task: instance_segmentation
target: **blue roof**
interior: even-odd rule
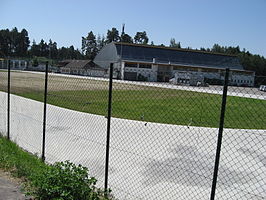
[[[186,65],[198,67],[224,68],[228,68],[238,70],[243,70],[243,66],[240,64],[239,59],[235,56],[220,54],[211,53],[199,51],[192,50],[178,49],[162,47],[145,45],[141,45],[121,43],[114,43],[116,48],[116,52],[119,57],[121,57],[121,51],[122,53],[122,60],[125,60],[135,62],[152,62],[154,61],[159,64],[167,64]],[[122,51],[120,50],[122,46]]]

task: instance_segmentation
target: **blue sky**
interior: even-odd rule
[[[95,34],[106,34],[107,30],[116,27],[120,32],[122,23],[126,23],[125,32],[132,36],[138,31],[146,31],[150,40],[157,44],[169,44],[170,38],[174,38],[181,43],[182,48],[189,46],[193,48],[210,47],[215,43],[225,46],[239,46],[248,50],[253,53],[262,55],[266,58],[266,0],[166,0],[162,1],[140,0],[124,0],[112,1],[104,0],[98,1],[82,0],[0,0],[0,29],[17,27],[20,31],[23,27],[28,30],[31,41],[34,39],[38,42],[43,38],[47,42],[50,38],[57,42],[59,46],[68,46],[73,45],[77,48],[81,48],[81,37],[86,36],[88,32],[92,30]]]

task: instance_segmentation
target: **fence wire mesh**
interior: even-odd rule
[[[221,155],[221,159],[219,171],[216,199],[266,199],[266,147],[265,149],[266,141],[266,100],[266,96],[265,91],[261,91],[257,88],[235,87],[230,86],[228,90],[227,104],[225,122],[225,128],[223,135],[223,141]],[[261,80],[261,82],[257,82],[258,86],[266,80],[266,77],[256,77],[256,80]]]
[[[7,99],[8,81],[8,74],[7,70],[8,66],[6,65],[8,65],[7,61],[0,61],[0,98],[0,115],[1,119],[0,126],[0,133],[4,135],[5,136],[7,136]]]
[[[127,84],[120,82],[120,89],[113,89],[112,113],[112,117],[110,164],[111,168],[116,169],[110,175],[110,187],[123,199],[170,199],[174,197],[178,199],[193,199],[193,197],[208,197],[210,193],[212,175],[214,164],[216,145],[216,131],[219,124],[219,110],[221,102],[221,94],[202,93],[207,89],[202,87],[199,93],[196,87],[179,86],[175,86],[157,83],[149,84],[144,83],[140,84],[132,82]],[[217,128],[199,128],[196,126],[213,127]]]
[[[46,153],[47,161],[52,162],[66,160],[70,160],[75,163],[84,165],[89,167],[90,171],[90,175],[97,177],[98,181],[98,185],[103,186],[104,180],[105,153],[106,137],[106,121],[108,93],[108,82],[89,78],[74,76],[50,74],[48,78],[48,99],[47,97],[48,106],[47,110]]]
[[[11,71],[11,90],[10,109],[11,107],[10,118],[11,123],[10,126],[10,138],[20,146],[25,149],[39,156],[41,155],[42,147],[43,113],[44,86],[44,82],[45,78],[43,73],[37,72]]]
[[[210,199],[217,144],[217,140],[222,100],[223,86],[213,85],[202,87],[183,85],[174,85],[167,83],[159,83],[113,80],[112,94],[113,92],[112,109],[108,187],[112,189],[113,195],[118,199]],[[48,82],[45,157],[47,162],[52,163],[59,161],[69,160],[77,164],[81,164],[89,168],[91,175],[97,178],[99,187],[104,187],[105,174],[108,94],[109,79],[49,73]],[[265,187],[266,173],[266,132],[266,92],[259,90],[258,86],[265,82],[265,77],[256,77],[257,83],[256,87],[241,87],[229,86],[228,88],[222,146],[216,191],[216,199],[266,199]],[[11,71],[11,139],[30,152],[40,155],[42,148],[44,81],[44,73],[38,72],[25,72]],[[1,109],[1,131],[5,132],[6,122],[6,71],[0,71]]]

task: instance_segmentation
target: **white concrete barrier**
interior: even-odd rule
[[[209,199],[211,188],[218,129],[214,128],[192,127],[154,123],[147,123],[139,121],[112,118],[111,127],[109,183],[115,197],[121,199]],[[46,156],[47,162],[52,163],[58,161],[70,160],[88,167],[92,176],[96,177],[99,181],[98,186],[103,188],[105,157],[106,127],[107,119],[103,116],[79,112],[54,106],[48,104],[47,111]],[[216,199],[262,199],[266,197],[266,130],[251,130],[225,129],[224,133]],[[42,127],[43,103],[17,96],[11,94],[11,139],[27,151],[40,155],[42,140]],[[6,93],[0,92],[0,114],[2,119],[6,112],[5,103]],[[6,119],[0,121],[0,130],[4,132],[6,125]]]

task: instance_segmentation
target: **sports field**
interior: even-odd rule
[[[114,82],[113,85],[113,93],[112,116],[119,118],[138,120],[161,123],[184,125],[207,127],[218,127],[221,102],[221,95],[201,92],[178,90],[163,88]],[[67,77],[50,74],[48,86],[48,103],[54,105],[74,110],[101,115],[107,115],[108,89],[108,81]],[[225,123],[225,127],[229,128],[248,129],[266,129],[266,102],[265,100],[228,96],[227,103]],[[44,81],[44,74],[20,72],[12,72],[11,81],[12,79],[11,92],[18,95],[39,101],[43,101]],[[7,72],[0,72],[0,90],[6,91],[7,81]]]

